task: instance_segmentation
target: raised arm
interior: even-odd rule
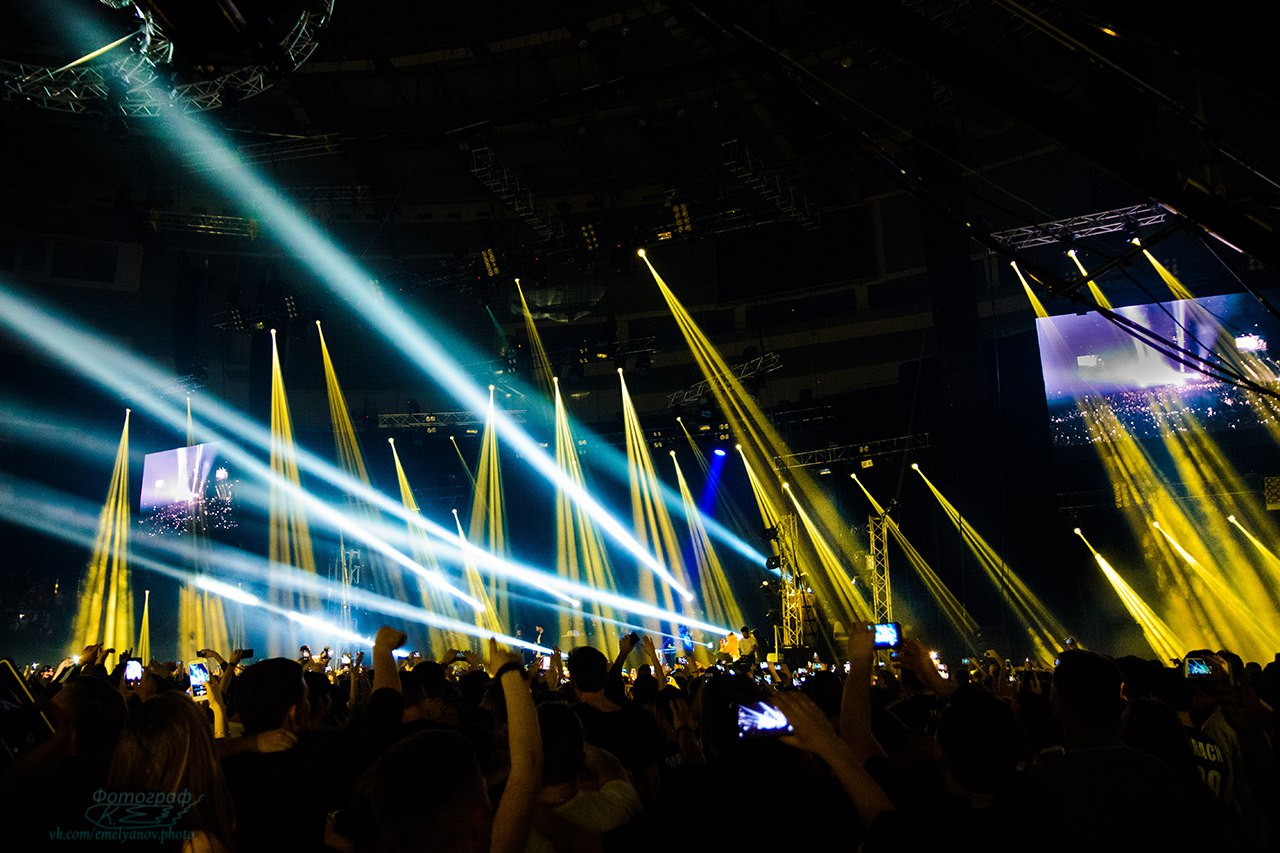
[[[880,815],[893,810],[892,802],[876,781],[865,769],[848,745],[838,736],[821,710],[809,697],[797,690],[776,694],[772,699],[793,726],[794,735],[782,738],[784,742],[819,756],[829,765],[864,823],[869,825]]]
[[[510,772],[502,798],[494,815],[491,843],[491,853],[524,853],[537,795],[541,786],[543,756],[541,737],[531,691],[525,679],[520,657],[499,647],[496,639],[489,639],[489,667],[501,686],[507,710],[510,763]]]
[[[400,677],[393,654],[394,650],[401,647],[407,640],[407,636],[402,632],[388,626],[381,626],[376,635],[373,650],[373,660],[374,670],[373,693],[384,688],[398,693],[402,692]]]
[[[849,745],[858,761],[864,763],[874,756],[886,754],[872,733],[870,699],[870,688],[874,662],[874,636],[871,624],[864,622],[854,622],[850,628],[848,650],[849,671],[844,683],[840,714],[840,736]]]

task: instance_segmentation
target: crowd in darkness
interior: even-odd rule
[[[185,851],[458,851],[849,850],[881,851],[1274,850],[1280,846],[1275,707],[1280,698],[1280,662],[1247,663],[1228,651],[1191,650],[1187,663],[1111,657],[1078,647],[1062,651],[1051,674],[1011,671],[997,657],[943,674],[920,642],[908,637],[891,663],[875,652],[870,626],[854,626],[844,661],[798,674],[746,651],[704,668],[670,667],[649,638],[626,637],[615,660],[589,645],[551,656],[547,668],[490,642],[486,655],[450,652],[440,661],[396,657],[407,637],[389,626],[378,631],[367,668],[361,655],[342,668],[312,659],[227,660],[205,649],[213,673],[204,702],[193,699],[182,670],[153,662],[136,682],[104,666],[108,650],[92,645],[64,672],[31,672],[30,691],[53,725],[53,734],[17,754],[3,773],[5,850],[174,849]],[[739,714],[758,703],[784,714],[790,729],[770,736],[744,736]]]

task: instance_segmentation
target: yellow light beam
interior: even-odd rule
[[[929,479],[914,462],[910,467],[918,473],[953,524],[962,535],[963,540],[989,580],[999,591],[1004,593],[1016,616],[1024,622],[1037,654],[1042,659],[1051,659],[1060,642],[1070,633],[994,549],[983,538]]]
[[[679,543],[662,492],[663,486],[655,471],[647,439],[627,387],[623,372],[620,368],[618,374],[622,399],[634,533],[638,541],[653,554],[680,586],[668,583],[656,588],[652,573],[640,573],[640,599],[660,602],[669,612],[676,609],[672,594],[673,589],[680,592],[682,613],[692,616],[690,604],[692,594]],[[668,633],[678,633],[674,624],[663,629]],[[659,630],[655,622],[650,630]]]
[[[516,277],[515,282],[521,303],[524,323],[532,354],[535,378],[539,386],[550,393],[553,382],[553,369],[520,283],[520,279]]]
[[[1022,285],[1036,316],[1040,318],[1048,317],[1048,313],[1041,301],[1032,289],[1016,261],[1010,261],[1010,265],[1017,275]]]
[[[501,474],[499,446],[493,423],[495,406],[494,399],[495,388],[491,384],[485,424],[482,434],[481,451],[476,473],[476,485],[473,493],[468,534],[469,541],[500,557],[509,557]],[[492,615],[499,625],[510,625],[510,602],[505,578],[489,575],[486,591],[496,610]]]
[[[599,589],[615,590],[617,585],[606,547],[591,516],[562,489],[558,488],[556,498],[557,573],[563,578]],[[568,478],[584,489],[588,487],[577,451],[577,446],[557,379],[552,377],[555,411],[555,461]],[[586,643],[589,617],[598,620],[598,624],[609,624],[618,619],[618,614],[608,606],[592,601],[585,611],[565,607],[558,611],[558,637],[578,638],[574,644]],[[612,631],[605,631],[592,641],[611,658],[618,653],[618,640]]]
[[[146,665],[150,663],[151,659],[149,616],[149,602],[150,590],[146,589],[144,593],[144,602],[138,635],[138,639],[136,656]]]
[[[1135,237],[1130,242],[1134,245],[1140,247],[1143,254],[1177,300],[1189,300],[1194,298],[1193,294],[1181,283],[1179,279],[1158,260],[1144,247],[1141,247],[1140,239]]]
[[[1079,527],[1074,532],[1090,550],[1101,570],[1126,609],[1138,625],[1149,645],[1161,661],[1181,658],[1188,646],[1176,634],[1133,589],[1084,535]]]
[[[728,364],[678,299],[645,254],[638,252],[658,287],[707,383],[711,394],[740,445],[740,453],[757,473],[771,468],[772,459],[790,454],[790,449],[759,404],[734,375]],[[832,615],[833,620],[848,623],[858,615],[864,606],[845,567],[852,566],[861,571],[857,552],[836,535],[847,527],[829,496],[806,470],[798,469],[789,473],[792,485],[812,513],[811,522],[823,532],[818,539],[833,544],[841,553],[841,570],[833,573],[825,569],[827,564],[807,539],[798,544],[797,561],[815,565],[810,574],[811,585],[819,601]],[[753,486],[763,517],[768,515],[767,509],[788,504],[777,483],[757,477]]]
[[[269,491],[269,558],[272,562],[292,566],[314,574],[316,568],[308,520],[301,505],[292,492],[282,486],[280,481],[285,480],[301,488],[292,425],[277,344],[276,330],[272,328],[272,386],[270,468],[277,476],[272,478]],[[272,655],[292,654],[295,647],[295,628],[273,621],[268,637]],[[286,610],[312,613],[318,606],[317,601],[303,600],[290,591],[279,589],[272,585],[274,604]]]
[[[426,577],[418,576],[419,596],[424,609],[456,621],[459,617],[454,599],[447,590],[439,587],[447,584],[441,571],[435,551],[423,528],[414,524],[407,524],[411,552],[415,561],[427,569],[428,575],[438,577],[440,584],[433,585]],[[388,438],[391,449],[399,487],[402,505],[411,513],[421,514],[397,450],[394,438]],[[471,641],[464,635],[432,626],[429,629],[429,643],[434,653],[439,655],[451,648],[456,649],[462,648]]]
[[[461,465],[474,491],[476,484],[476,478],[461,450],[454,435],[450,435],[449,439],[455,451]]]
[[[1205,566],[1193,555],[1157,520],[1151,524],[1169,543],[1184,561],[1196,571],[1198,577],[1212,592],[1217,599],[1228,607],[1235,619],[1244,621],[1266,641],[1269,647],[1280,647],[1280,636],[1268,625],[1263,623],[1256,615],[1255,607],[1246,604],[1224,581],[1216,571]]]
[[[733,587],[702,522],[700,512],[682,471],[675,450],[669,452],[676,472],[678,484],[684,508],[695,568],[699,579],[700,599],[703,604],[708,621],[740,627],[744,621],[742,610],[733,592]]]
[[[816,553],[819,561],[828,576],[845,575],[852,591],[850,599],[854,606],[854,614],[863,621],[874,621],[874,614],[871,607],[853,585],[852,579],[848,575],[849,570],[827,541],[809,514],[801,504],[789,483],[784,482],[781,487],[783,492],[790,500],[809,538],[810,545]]]
[[[86,645],[97,642],[122,654],[126,648],[132,646],[133,608],[128,559],[128,537],[130,526],[131,501],[129,483],[129,424],[131,411],[127,409],[106,499],[101,512],[96,535],[79,600],[73,635],[70,639],[71,654],[77,653]]]
[[[1067,254],[1071,259],[1081,274],[1087,278],[1087,286],[1094,298],[1097,305],[1109,309],[1113,307],[1109,300],[1105,297],[1096,283],[1092,278],[1088,278],[1088,273],[1079,258],[1075,248],[1068,250]]]
[[[872,495],[855,473],[851,475],[871,504],[876,515],[884,518],[889,532],[920,577],[933,598],[959,638],[966,640],[974,639],[979,628],[977,623],[906,536],[894,518],[886,514],[882,506]]]

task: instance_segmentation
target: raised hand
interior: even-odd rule
[[[846,748],[823,712],[811,698],[799,691],[785,691],[772,696],[772,702],[784,714],[794,730],[794,734],[781,738],[784,743],[818,755],[830,754],[834,750]]]
[[[495,676],[503,666],[510,664],[522,665],[521,655],[501,647],[496,638],[491,637],[488,642],[488,662],[487,667],[490,675]]]
[[[379,628],[375,638],[374,645],[375,649],[385,649],[389,651],[397,649],[403,646],[407,641],[407,635],[403,632],[397,629],[384,625]]]

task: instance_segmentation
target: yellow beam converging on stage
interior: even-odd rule
[[[1227,522],[1239,530],[1264,558],[1264,562],[1272,577],[1273,588],[1280,589],[1280,556],[1270,549],[1256,536],[1244,527],[1234,514],[1227,516]]]
[[[1189,647],[1173,631],[1132,588],[1083,534],[1080,528],[1075,528],[1074,532],[1090,550],[1106,578],[1129,613],[1138,625],[1149,645],[1161,661],[1180,659]]]
[[[126,409],[124,423],[105,502],[100,515],[96,537],[81,591],[70,644],[72,654],[78,653],[86,644],[100,643],[122,655],[132,644],[133,620],[133,605],[128,566],[128,545],[131,511],[129,484],[129,430],[130,410]]]
[[[683,561],[679,542],[662,494],[663,486],[656,473],[647,441],[620,367],[618,373],[621,391],[627,450],[634,534],[641,545],[655,555],[668,572],[688,591],[691,585]],[[653,572],[641,571],[639,577],[640,599],[657,603],[669,611],[676,610],[671,585],[663,583],[659,594]],[[668,634],[676,634],[679,626],[671,625],[660,628],[651,620],[645,620],[648,630],[661,630]],[[680,613],[694,616],[688,598],[681,596]]]
[[[874,513],[885,520],[887,528],[920,578],[959,638],[963,640],[973,640],[980,629],[977,623],[900,529],[897,521],[887,514],[880,503],[874,498],[855,473],[850,477],[856,482],[872,506]]]
[[[1224,617],[1230,620],[1222,630],[1229,631],[1230,648],[1250,657],[1258,657],[1258,649],[1269,649],[1280,647],[1280,634],[1269,620],[1270,613],[1259,613],[1257,603],[1246,604],[1246,600],[1224,580],[1217,566],[1206,566],[1193,554],[1166,528],[1158,520],[1151,524],[1165,539],[1173,549],[1195,573],[1194,577],[1201,582],[1215,601]]]
[[[341,385],[338,379],[321,322],[315,320],[323,362],[328,406],[335,444],[335,450],[338,466],[349,475],[365,485],[371,484],[362,450]],[[392,570],[384,555],[375,551],[362,555],[366,561],[367,582],[375,593],[399,600],[405,600],[406,590],[400,572]],[[373,526],[379,515],[373,507],[361,500],[358,510],[368,525]],[[427,604],[425,581],[420,581],[424,594],[422,601]],[[397,470],[401,472],[398,455],[396,459]],[[413,541],[416,548],[420,544],[415,537]],[[422,559],[419,563],[427,565]]]
[[[1104,296],[1099,287],[1093,279],[1088,277],[1089,274],[1080,260],[1075,249],[1068,249],[1067,255],[1072,260],[1082,276],[1087,277],[1087,286],[1095,301],[1098,306],[1109,309],[1113,307],[1109,300]]]
[[[1034,312],[1038,318],[1043,318],[1049,316],[1041,301],[1031,287],[1021,270],[1016,261],[1010,261],[1010,265],[1014,270],[1018,277],[1030,302]]]
[[[733,374],[728,364],[677,298],[653,265],[643,249],[638,252],[657,285],[708,385],[710,391],[736,438],[749,470],[762,471],[771,468],[771,460],[792,452],[753,397]],[[830,611],[829,619],[849,624],[866,606],[858,594],[845,568],[860,563],[859,555],[841,543],[840,571],[809,571],[809,577],[819,601]],[[823,531],[820,540],[842,542],[834,534],[846,527],[827,494],[803,468],[787,472],[792,489],[813,509],[815,526]],[[779,483],[757,479],[752,482],[763,517],[767,520],[765,509],[785,504]],[[797,543],[797,559],[803,566],[821,559],[804,543]]]
[[[533,317],[518,278],[515,282],[521,303],[526,334],[529,341],[533,362],[534,374],[537,384],[550,395],[554,378],[554,372],[540,335],[537,330]]]
[[[494,411],[494,387],[490,385],[490,397],[482,439],[481,453],[476,468],[476,483],[473,495],[468,534],[469,541],[497,556],[508,557],[504,496],[502,486],[498,437],[493,425]],[[510,628],[510,610],[506,579],[491,574],[486,587],[486,611],[478,616],[493,620],[505,629]]]
[[[454,436],[450,434],[449,440],[455,451],[455,452],[473,490],[475,489],[476,483],[476,478],[474,473],[465,458]]]
[[[607,550],[590,515],[561,489],[557,489],[556,512],[557,572],[561,577],[599,589],[614,590],[617,586]],[[618,616],[612,608],[593,601],[588,603],[586,611],[567,609],[559,610],[558,644],[561,648],[587,644],[588,631],[598,631],[591,643],[604,651],[612,659],[618,652],[618,642],[614,631],[604,629],[602,619],[617,620]],[[567,476],[583,487],[587,487],[576,444],[557,379],[553,378],[555,413],[555,462]],[[588,626],[589,619],[594,619],[595,624]]]
[[[452,596],[432,586],[425,578],[419,577],[418,582],[420,601],[425,609],[452,619],[460,618]],[[429,572],[441,572],[439,563],[426,532],[420,525],[407,524],[413,558]],[[420,510],[403,467],[393,437],[388,439],[392,451],[402,504],[410,513],[420,514]],[[438,656],[450,648],[461,649],[469,646],[470,638],[432,626],[429,630],[429,640],[433,653]]]
[[[693,564],[696,569],[699,582],[700,598],[709,622],[737,627],[745,622],[741,608],[737,601],[727,575],[702,522],[698,506],[690,490],[680,465],[677,453],[673,450],[670,455],[675,468],[687,523],[692,550]]]
[[[809,514],[800,503],[789,482],[783,482],[782,487],[783,492],[790,500],[809,538],[809,542],[828,577],[844,576],[850,570],[827,541],[822,533]],[[864,621],[874,621],[874,611],[853,585],[852,577],[847,579],[851,588],[850,597],[857,618]],[[806,577],[812,576],[813,571],[806,572]]]
[[[268,556],[272,563],[291,566],[315,574],[316,567],[307,518],[296,498],[280,484],[283,480],[301,488],[293,431],[277,343],[276,330],[272,329],[272,379],[270,467],[273,474],[269,491],[269,539]],[[300,596],[268,580],[275,605],[289,611],[313,612],[318,605],[308,597]],[[270,635],[271,654],[292,656],[296,645],[294,624],[282,625],[273,620]]]
[[[211,648],[225,654],[229,652],[227,627],[222,599],[196,586],[192,578],[183,582],[179,590],[178,631],[178,648],[181,654],[195,656],[196,651]],[[199,503],[193,503],[187,531],[195,546],[191,549],[190,566],[193,576],[199,576],[211,570],[210,548],[202,495]],[[186,446],[191,449],[197,445],[196,430],[192,415],[191,400],[189,395],[186,399]]]
[[[983,538],[929,479],[914,462],[911,467],[918,473],[955,527],[991,583],[1005,595],[1015,615],[1025,626],[1037,661],[1045,665],[1052,661],[1061,643],[1069,634],[1066,629],[995,550]]]
[[[677,421],[684,435],[692,453],[705,479],[710,473],[710,467],[706,455],[698,444],[696,440],[683,421],[683,417],[677,417]]]
[[[464,554],[464,571],[470,596],[481,604],[480,608],[476,609],[473,616],[474,622],[481,629],[494,633],[505,633],[507,626],[499,624],[494,607],[485,583],[472,559],[466,547],[469,543],[457,509],[453,509],[452,512],[455,522],[458,538]]]
[[[1134,245],[1140,247],[1142,252],[1165,284],[1169,287],[1175,298],[1181,300],[1189,300],[1194,298],[1193,294],[1185,287],[1175,275],[1153,256],[1151,252],[1141,245],[1139,238],[1135,237],[1130,242]]]
[[[145,665],[151,662],[151,651],[149,617],[149,602],[150,590],[144,590],[144,602],[138,635],[138,639],[135,656],[141,660]]]

